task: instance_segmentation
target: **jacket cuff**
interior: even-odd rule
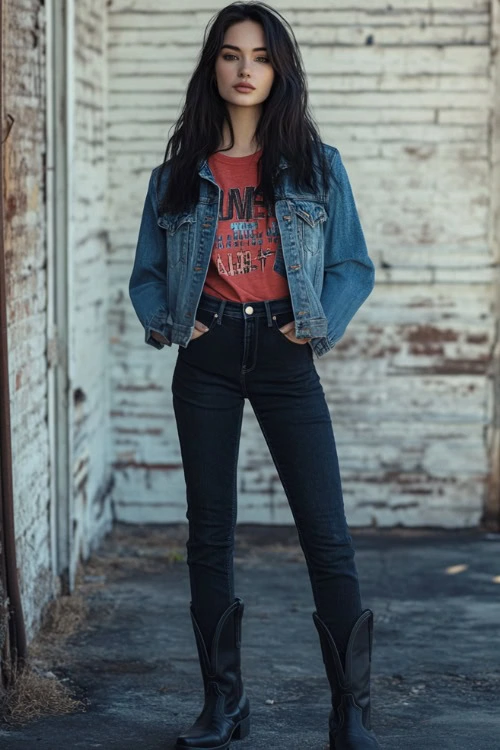
[[[172,345],[171,339],[170,332],[167,327],[163,328],[155,327],[150,325],[145,327],[145,343],[150,345],[157,349],[162,349],[165,345],[170,346]],[[152,331],[154,331],[162,335],[166,340],[166,341],[162,343],[152,336]]]

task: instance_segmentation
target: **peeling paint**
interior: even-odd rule
[[[480,518],[486,458],[485,427],[491,418],[489,378],[493,332],[491,293],[495,278],[488,238],[491,86],[490,5],[468,10],[463,3],[446,5],[438,13],[409,3],[395,28],[390,9],[374,15],[365,3],[343,7],[340,15],[315,1],[311,7],[292,8],[290,19],[303,40],[313,112],[317,113],[323,140],[339,148],[347,168],[376,272],[376,288],[333,351],[316,363],[333,420],[349,522],[355,525],[427,524],[441,517],[444,524],[467,525]],[[159,150],[195,61],[192,33],[200,34],[208,17],[189,5],[174,15],[164,6],[151,23],[151,2],[131,12],[126,2],[115,2],[110,25],[110,154],[115,163],[110,195],[115,222],[111,231],[110,267],[116,280],[112,292],[113,411],[115,456],[132,456],[138,464],[116,488],[118,518],[185,520],[185,491],[170,390],[176,348],[150,351],[126,298],[126,271],[130,268],[150,168],[160,163]],[[239,521],[294,523],[266,444],[250,408],[246,407],[238,469]],[[156,90],[158,51],[168,59],[172,90],[159,106]],[[441,467],[441,474],[416,473],[418,461]],[[130,102],[145,115],[140,124],[130,125]],[[150,461],[152,466],[173,465],[171,471],[145,473]],[[154,436],[146,431],[158,427],[158,419],[164,420],[164,434]],[[393,476],[386,473],[388,464],[395,467]],[[479,467],[471,479],[471,463]]]
[[[423,342],[421,343],[444,341],[455,341],[458,339],[458,335],[456,331],[449,329],[442,329],[429,325],[423,325],[414,328],[409,331],[407,337],[409,342]]]

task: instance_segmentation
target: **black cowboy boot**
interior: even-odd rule
[[[344,670],[339,653],[333,638],[326,625],[314,611],[313,618],[319,634],[323,658],[332,694],[332,708],[329,719],[330,750],[380,750],[380,746],[371,728],[370,703],[370,671],[373,635],[373,612],[367,608],[361,614],[352,628],[347,645]]]
[[[242,739],[249,734],[250,722],[249,701],[244,691],[241,677],[240,664],[241,624],[244,607],[243,601],[237,597],[232,605],[223,613],[218,622],[210,650],[207,649],[191,605],[191,614],[203,679],[205,695],[204,707],[192,727],[178,737],[175,750],[224,750],[229,747],[232,740]]]

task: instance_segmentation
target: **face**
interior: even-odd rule
[[[274,72],[267,54],[265,38],[262,26],[254,21],[247,20],[233,25],[225,33],[223,43],[218,55],[215,66],[215,71],[218,89],[221,96],[225,101],[234,106],[250,107],[260,104],[268,97],[274,78]],[[250,84],[250,87],[238,89],[235,87],[243,83]]]

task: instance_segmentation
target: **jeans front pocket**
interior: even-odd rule
[[[281,313],[283,314],[274,315],[272,316],[273,322],[273,330],[277,332],[280,338],[292,346],[295,347],[303,346],[302,344],[298,344],[290,340],[280,329],[280,328],[293,321],[294,321],[293,313]]]
[[[194,343],[208,336],[214,329],[218,319],[218,314],[208,311],[202,309],[198,309],[196,315],[196,320],[202,323],[208,327],[208,330],[203,333],[195,338],[191,338],[188,344],[189,347]]]

